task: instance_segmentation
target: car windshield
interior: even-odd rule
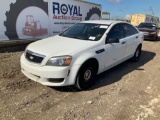
[[[156,25],[153,23],[142,23],[137,27],[140,28],[145,28],[154,29]]]
[[[97,24],[85,23],[80,23],[76,24],[60,34],[58,35],[66,37],[79,39],[84,40],[98,41],[100,38],[101,40],[101,38],[107,29],[108,27],[108,25]]]

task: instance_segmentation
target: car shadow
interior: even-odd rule
[[[142,51],[142,53],[139,61],[137,62],[131,62],[131,60],[126,61],[115,67],[108,70],[104,72],[99,75],[98,76],[96,82],[96,84],[89,90],[92,90],[105,86],[112,84],[119,81],[120,80],[122,80],[123,76],[128,75],[126,74],[130,73],[135,70],[141,71],[145,70],[144,69],[140,67],[146,64],[153,59],[156,55],[155,53],[147,51]]]
[[[141,68],[140,67],[146,64],[153,59],[156,55],[155,53],[147,51],[142,50],[142,53],[139,61],[137,62],[131,62],[131,60],[128,60],[115,67],[108,70],[98,75],[96,79],[95,85],[88,90],[89,91],[100,88],[101,87],[109,85],[114,83],[117,82],[123,78],[123,76],[124,76],[131,72],[135,70],[137,70],[141,71],[145,69]],[[67,86],[65,87],[50,87],[52,88],[59,91],[66,92],[79,92],[81,91],[72,86]]]

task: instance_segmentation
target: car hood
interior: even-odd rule
[[[27,50],[29,50],[33,52],[47,56],[54,56],[69,55],[73,55],[71,54],[80,50],[82,50],[86,48],[88,48],[94,44],[95,44],[95,41],[80,40],[78,39],[71,38],[60,36],[56,35],[58,36],[55,36],[41,40],[38,41],[30,44],[27,48]]]
[[[144,28],[139,28],[138,27],[139,31],[146,32],[154,32],[156,30],[152,29]]]

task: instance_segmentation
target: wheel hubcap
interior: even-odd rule
[[[91,70],[87,70],[84,74],[84,80],[87,81],[91,78],[91,74],[92,74]]]

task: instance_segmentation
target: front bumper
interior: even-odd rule
[[[32,63],[30,63],[25,57],[23,53],[20,60],[21,64],[21,69],[22,73],[30,79],[36,82],[40,83],[44,85],[51,86],[62,86],[73,85],[75,82],[76,77],[77,73],[78,70],[80,66],[78,65],[63,67],[47,66],[43,66]],[[68,73],[68,72],[70,72],[69,76]]]
[[[157,35],[157,33],[153,34],[148,33],[150,32],[145,32],[144,35],[144,39],[151,39],[149,40],[155,39],[155,38]]]

